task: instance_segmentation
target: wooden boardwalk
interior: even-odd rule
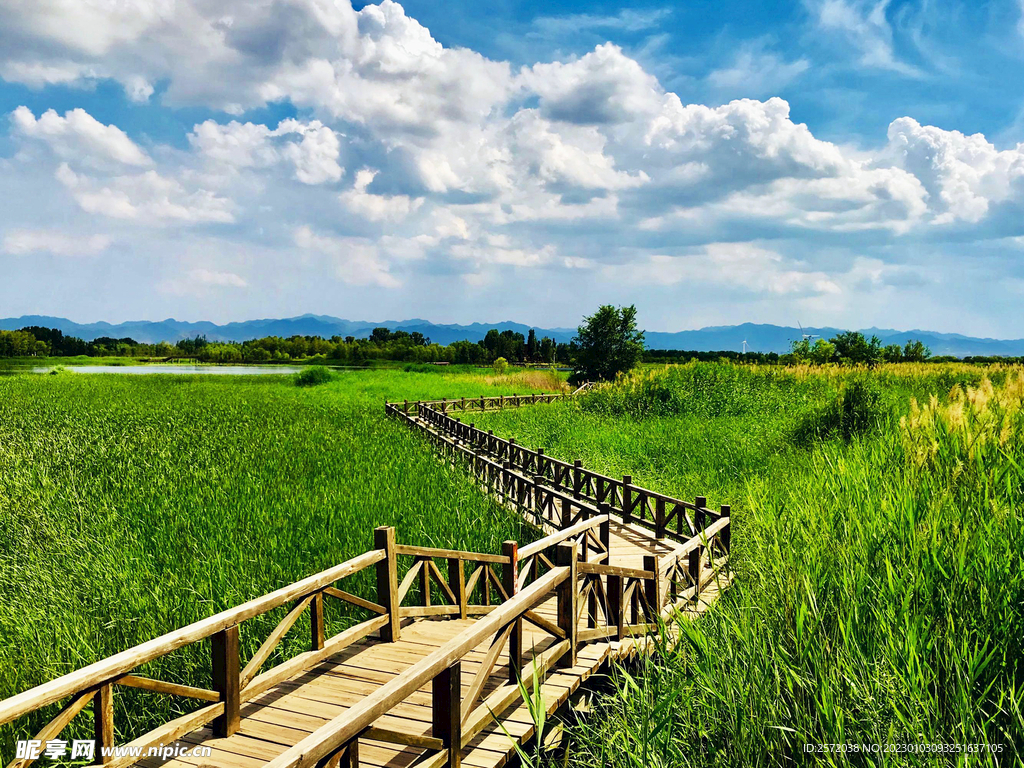
[[[654,493],[623,480],[601,476],[465,425],[447,412],[538,403],[538,396],[386,405],[387,412],[433,440],[448,460],[465,462],[488,492],[519,510],[548,535],[526,546],[506,541],[500,553],[473,553],[404,546],[396,541],[394,528],[377,528],[373,550],[322,573],[0,702],[0,725],[56,702],[66,702],[61,712],[36,738],[42,742],[52,739],[91,702],[97,745],[115,745],[112,702],[115,686],[129,686],[197,700],[195,710],[128,743],[121,755],[96,756],[96,763],[114,767],[239,768],[311,766],[503,766],[535,730],[518,681],[530,688],[536,671],[545,708],[552,714],[589,678],[609,662],[646,650],[664,620],[697,615],[728,585],[729,509],[717,512]],[[207,690],[132,675],[137,667],[181,647],[210,639],[213,684]],[[243,664],[239,658],[238,628],[245,620],[282,606],[292,606],[255,655]],[[264,671],[275,647],[306,611],[310,614],[310,650]],[[324,600],[341,600],[370,617],[329,638],[324,636]],[[376,571],[377,593],[372,597],[356,595],[334,585],[368,567]],[[169,759],[146,755],[154,744],[166,747],[165,755],[189,753]],[[32,761],[29,757],[12,760],[11,768],[22,768]],[[208,748],[209,754],[191,754],[196,747]]]

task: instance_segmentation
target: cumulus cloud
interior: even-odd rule
[[[110,177],[103,180],[75,173],[65,162],[57,168],[56,178],[72,195],[80,207],[87,212],[117,219],[131,220],[145,224],[229,222],[234,220],[231,202],[207,190],[188,191],[177,179],[165,177],[151,170],[141,174]]]
[[[380,195],[368,192],[368,188],[379,172],[364,168],[356,173],[353,188],[342,193],[340,199],[343,205],[348,211],[369,221],[400,221],[423,204],[423,198],[413,199],[405,195]]]
[[[542,114],[550,119],[583,124],[613,124],[635,121],[637,117],[658,112],[666,97],[656,78],[647,72],[634,60],[626,56],[618,46],[608,43],[574,61],[537,64],[522,71],[518,79],[520,86],[539,96]]]
[[[20,106],[11,113],[12,126],[16,134],[26,138],[40,141],[50,147],[57,156],[66,159],[71,159],[95,166],[105,166],[112,163],[130,166],[147,166],[152,164],[151,160],[124,132],[114,125],[104,125],[81,108],[68,111],[63,117],[51,109],[36,118],[32,111],[24,106]]]
[[[860,278],[848,270],[864,248],[928,238],[954,227],[978,237],[1023,235],[1024,148],[997,150],[983,135],[968,136],[901,117],[858,150],[819,139],[779,97],[738,99],[714,106],[686,103],[622,48],[608,42],[578,56],[513,68],[468,49],[445,47],[392,0],[354,10],[345,0],[258,0],[98,3],[85,12],[70,0],[44,0],[0,6],[0,76],[29,85],[87,85],[113,77],[135,101],[149,100],[159,82],[161,106],[200,106],[237,114],[279,102],[300,115],[270,125],[250,120],[206,120],[193,126],[186,148],[145,142],[80,110],[38,115],[21,106],[9,116],[18,153],[3,162],[24,176],[34,169],[84,213],[132,226],[217,228],[241,247],[258,247],[328,265],[343,283],[397,289],[412,272],[462,275],[482,286],[509,269],[610,276],[622,284],[682,285],[691,280],[777,296],[826,296],[846,279],[862,283],[879,270],[862,260]],[[852,44],[865,65],[916,74],[895,56],[885,2],[808,1],[818,25]],[[767,97],[808,70],[806,60],[786,61],[762,39],[743,47],[705,83],[724,97],[737,90]],[[798,235],[843,244],[845,258],[826,261],[810,253],[798,259],[766,243]],[[572,22],[594,30],[627,23],[644,30],[658,18],[624,12],[611,19],[587,15]],[[33,247],[31,237],[4,250],[61,252],[59,243]],[[9,231],[37,229],[17,220]]]
[[[916,176],[928,192],[931,206],[936,213],[935,224],[962,221],[977,223],[987,215],[991,204],[1013,198],[1021,203],[1024,190],[1024,143],[1011,150],[998,151],[981,133],[967,136],[957,131],[948,131],[932,126],[922,126],[913,118],[905,117],[894,121],[889,125],[886,158]]]
[[[274,131],[262,124],[231,122],[222,125],[210,119],[195,126],[189,136],[190,143],[207,158],[235,169],[250,168],[265,168],[287,160],[293,167],[295,179],[305,184],[314,185],[339,181],[344,171],[338,162],[341,145],[337,134],[319,121],[303,122],[291,118],[280,122]]]

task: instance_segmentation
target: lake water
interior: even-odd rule
[[[248,366],[158,364],[152,365],[117,366],[101,365],[68,366],[63,370],[78,373],[103,373],[141,375],[152,374],[193,374],[216,375],[261,375],[272,374],[281,375],[298,373],[302,368],[291,366],[266,366],[252,365]],[[48,373],[53,367],[36,367],[31,370],[36,373]]]

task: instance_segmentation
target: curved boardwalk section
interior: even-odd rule
[[[728,585],[729,509],[709,510],[700,497],[688,503],[634,485],[631,478],[611,478],[527,449],[466,424],[452,413],[551,402],[562,394],[385,404],[387,412],[436,443],[444,459],[465,464],[487,492],[521,512],[547,535],[526,546],[506,541],[500,553],[478,553],[406,546],[397,541],[394,528],[377,528],[372,550],[340,565],[0,702],[0,725],[61,702],[61,713],[35,737],[42,748],[84,710],[91,710],[96,745],[95,762],[113,768],[134,765],[186,768],[312,768],[316,766],[502,766],[534,730],[522,693],[538,681],[546,708],[552,712],[607,661],[645,650],[662,620],[698,613]],[[194,701],[192,711],[126,744],[116,743],[112,698],[122,685]],[[206,689],[135,675],[137,668],[187,645],[209,643],[212,679]],[[246,620],[284,606],[288,612],[250,659],[239,658],[239,628]],[[308,611],[309,650],[267,669],[281,640]],[[324,636],[324,602],[341,601],[366,618],[332,637]],[[376,593],[367,597],[344,589],[345,580],[367,568],[374,570]],[[37,755],[32,750],[12,760],[10,768],[26,768]],[[159,746],[170,759],[148,753]]]

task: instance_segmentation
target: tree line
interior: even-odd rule
[[[867,364],[906,362],[940,362],[958,359],[947,356],[932,357],[930,349],[919,340],[910,340],[903,345],[883,345],[876,335],[868,338],[856,330],[840,333],[827,340],[805,338],[794,342],[786,354],[753,352],[644,349],[643,332],[636,328],[636,308],[608,306],[585,318],[571,343],[562,343],[546,336],[538,338],[533,328],[526,335],[510,330],[490,329],[480,342],[458,341],[442,346],[419,333],[376,327],[367,337],[273,336],[239,342],[208,341],[205,336],[153,344],[138,342],[130,338],[101,337],[88,342],[55,329],[31,326],[12,331],[0,331],[0,357],[66,356],[170,358],[190,358],[205,362],[236,363],[284,362],[311,359],[362,366],[377,361],[490,365],[501,359],[514,364],[546,364],[572,366],[579,380],[609,379],[641,362],[656,363],[726,360],[742,363],[773,364]],[[1024,362],[1024,358],[971,356],[962,359],[968,363]]]
[[[643,361],[651,363],[675,363],[696,360],[703,362],[722,360],[744,363],[791,365],[803,363],[820,364],[867,364],[910,362],[947,362],[961,360],[951,356],[933,357],[928,347],[918,340],[908,340],[905,345],[883,345],[876,335],[869,339],[859,332],[852,331],[840,333],[828,340],[819,339],[813,343],[807,338],[792,342],[790,351],[782,354],[774,352],[760,352],[666,350],[644,350]],[[964,357],[963,362],[1014,362],[1022,358],[998,357]]]
[[[345,364],[363,365],[378,360],[418,363],[446,362],[460,364],[491,365],[498,357],[516,363],[570,364],[575,359],[577,344],[560,343],[547,336],[539,338],[532,328],[527,335],[510,330],[491,329],[480,342],[458,341],[442,346],[419,333],[378,327],[366,338],[334,336],[328,339],[318,336],[267,337],[239,342],[209,341],[204,335],[175,342],[143,343],[130,338],[103,337],[88,341],[64,334],[58,329],[30,326],[13,331],[0,331],[0,357],[56,357],[87,356],[94,357],[189,358],[207,362],[240,363],[281,362],[314,358]]]

